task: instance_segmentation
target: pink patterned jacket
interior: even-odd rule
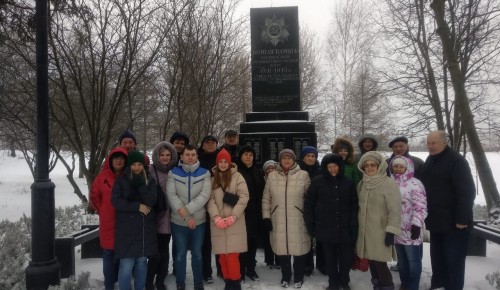
[[[406,172],[402,174],[392,174],[392,175],[400,189],[402,205],[401,230],[401,234],[395,237],[395,241],[397,244],[408,245],[420,245],[423,241],[423,228],[425,219],[427,216],[427,201],[425,189],[421,181],[413,177],[414,173],[414,165],[411,159],[403,156],[396,156],[404,159],[408,164]],[[421,228],[421,234],[419,238],[415,240],[411,239],[411,225],[415,225]],[[392,169],[392,160],[390,163]]]

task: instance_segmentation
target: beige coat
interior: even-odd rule
[[[274,253],[278,255],[291,255],[298,256],[306,254],[311,249],[311,239],[308,234],[303,215],[304,198],[310,183],[310,179],[307,172],[302,170],[295,163],[286,175],[279,164],[276,171],[270,173],[267,179],[263,195],[262,205],[263,219],[270,218],[273,225],[273,229],[270,234],[271,245]]]
[[[386,176],[386,172],[387,164],[381,154],[381,158],[377,174],[379,178],[375,184],[369,184],[365,173],[363,179],[358,185],[359,209],[358,219],[359,223],[359,229],[356,247],[357,255],[362,258],[366,258],[370,260],[385,262],[396,260],[395,249],[393,245],[389,247],[385,245],[385,240],[386,232],[392,233],[396,235],[400,234],[401,214],[401,196],[398,186],[392,178]],[[367,154],[378,159],[378,152],[372,151],[362,156],[358,166],[362,171],[362,165]]]
[[[228,188],[226,188],[226,192],[238,195],[239,199],[234,208],[227,204],[223,203],[224,191],[220,187],[212,191],[210,198],[207,204],[207,209],[210,216],[212,251],[215,254],[239,253],[247,251],[247,237],[244,211],[247,205],[249,198],[248,188],[244,178],[237,170],[236,165],[234,165],[230,168],[232,175],[231,182]],[[223,218],[234,214],[237,218],[234,224],[224,229],[216,228],[213,218],[218,215]]]

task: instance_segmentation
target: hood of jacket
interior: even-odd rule
[[[324,156],[321,162],[321,167],[323,171],[322,171],[324,175],[327,179],[339,179],[343,177],[344,175],[344,169],[345,165],[343,160],[341,156],[337,154],[333,153],[331,153]],[[339,170],[338,174],[334,177],[328,172],[327,165],[330,163],[334,163],[338,165],[339,166]]]
[[[105,164],[106,164],[110,167],[108,167],[113,173],[114,171],[112,165],[112,156],[119,154],[124,155],[125,158],[127,158],[128,154],[127,150],[121,147],[114,147],[106,157],[105,160]],[[128,166],[125,165],[125,170]]]
[[[178,155],[175,148],[171,143],[166,141],[162,141],[155,146],[152,153],[152,158],[153,164],[157,169],[159,171],[163,172],[167,172],[172,168],[176,166],[178,162]],[[171,154],[171,158],[169,164],[165,166],[160,162],[159,157],[159,150],[164,147],[165,147],[169,150]]]
[[[389,167],[392,168],[393,162],[396,158],[401,158],[406,161],[407,165],[406,170],[406,172],[402,174],[395,174],[393,173],[391,174],[395,180],[398,185],[414,177],[414,171],[415,173],[414,165],[413,161],[411,159],[404,156],[394,156],[396,157],[392,158],[389,164]]]
[[[368,133],[361,136],[358,142],[358,146],[362,154],[366,153],[366,150],[363,149],[362,144],[365,139],[370,139],[372,140],[374,144],[372,150],[369,151],[376,151],[378,147],[378,140],[376,136]]]
[[[353,164],[354,162],[354,147],[352,143],[347,139],[343,138],[337,138],[332,146],[332,152],[338,154],[339,154],[342,145],[344,145],[348,147],[348,154],[346,158],[345,162],[349,164]]]

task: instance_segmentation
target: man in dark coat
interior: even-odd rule
[[[392,150],[392,155],[385,161],[389,164],[392,159],[396,156],[404,156],[412,160],[414,165],[414,178],[420,179],[422,168],[424,164],[423,160],[415,156],[410,155],[409,152],[408,139],[404,136],[399,136],[390,141],[388,145]],[[392,169],[388,166],[388,174],[390,177],[390,170]]]
[[[354,256],[354,246],[357,238],[358,212],[359,208],[358,203],[358,196],[353,182],[348,178],[344,177],[344,162],[341,156],[333,153],[325,156],[321,161],[322,174],[313,179],[307,193],[304,204],[304,218],[310,235],[315,237],[322,244],[326,266],[326,271],[329,277],[329,289],[339,289],[339,285],[344,289],[351,289],[348,283],[350,282],[349,273]]]
[[[256,254],[260,230],[262,213],[262,199],[265,182],[262,172],[255,166],[255,159],[256,153],[253,147],[249,145],[244,145],[239,151],[239,157],[236,162],[238,167],[238,171],[244,178],[248,186],[249,198],[245,212],[245,216],[247,235],[248,252],[244,254],[240,254],[240,263],[242,279],[246,276],[255,281],[259,280],[259,277],[255,270],[256,264]]]
[[[217,148],[218,142],[217,138],[211,135],[206,135],[202,140],[201,145],[198,149],[198,159],[200,163],[200,167],[207,169],[213,176],[212,168],[216,166],[216,158],[219,151]],[[212,251],[211,234],[210,227],[206,226],[205,233],[202,249],[203,265],[203,279],[206,284],[212,284],[214,281],[212,276],[213,272],[212,267]],[[217,275],[222,277],[220,265],[218,257],[216,259]],[[210,220],[208,210],[207,212],[207,220]]]
[[[225,132],[224,139],[224,143],[221,147],[220,149],[224,148],[225,149],[230,153],[232,161],[233,160],[239,160],[239,152],[240,148],[239,143],[239,132],[233,129],[229,129]]]
[[[428,215],[426,221],[426,226],[431,235],[430,253],[432,270],[431,289],[443,288],[449,290],[455,290],[464,289],[465,261],[469,236],[473,225],[473,208],[475,196],[475,187],[470,168],[465,158],[450,148],[447,144],[447,137],[445,131],[431,131],[427,138],[427,147],[430,154],[424,163],[421,178],[427,193]]]

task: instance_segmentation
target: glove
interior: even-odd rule
[[[239,199],[239,198],[236,194],[227,192],[224,192],[223,200],[222,201],[227,204],[231,206],[232,207],[234,207],[237,203]]]
[[[236,220],[236,216],[235,215],[231,215],[231,216],[224,218],[224,221],[227,227],[231,226]]]
[[[315,228],[314,224],[306,224],[307,231],[310,236],[313,237],[315,236]]]
[[[392,233],[386,232],[385,239],[385,245],[388,247],[394,245],[394,234]]]
[[[411,228],[411,239],[414,240],[418,239],[420,236],[421,228],[415,225],[412,225]]]
[[[273,229],[273,227],[271,219],[267,218],[265,219],[263,219],[263,223],[265,230],[270,231],[274,230]]]
[[[145,181],[144,176],[136,174],[132,174],[131,183],[131,184],[134,188],[138,188],[144,185],[145,185]]]
[[[219,216],[215,216],[217,217],[214,217],[214,221],[216,226],[217,227],[221,229],[225,229],[227,226],[227,225],[224,220],[224,219]]]

